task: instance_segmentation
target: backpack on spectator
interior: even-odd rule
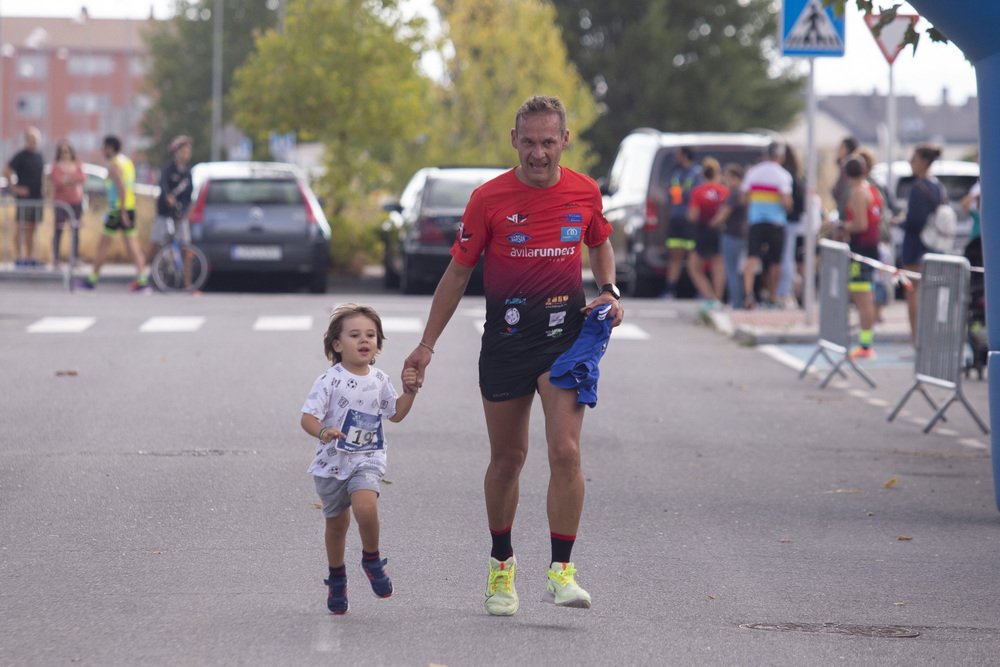
[[[933,200],[937,200],[937,204],[934,210],[928,216],[925,224],[920,233],[920,240],[929,250],[939,253],[950,253],[953,249],[956,232],[957,215],[948,203],[946,194],[942,185],[940,196],[934,197],[924,180],[917,182]]]

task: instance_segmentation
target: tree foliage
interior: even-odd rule
[[[570,57],[602,103],[603,115],[585,135],[600,155],[601,162],[595,173],[606,174],[621,138],[637,127],[647,126],[667,131],[738,131],[757,126],[780,130],[788,126],[802,106],[802,80],[792,69],[778,69],[774,59],[777,34],[777,17],[772,0],[554,0]]]
[[[155,140],[146,153],[154,161],[161,156],[166,160],[168,142],[177,134],[187,134],[193,138],[193,163],[209,159],[211,144],[213,29],[211,14],[215,5],[214,0],[174,0],[174,18],[166,21],[152,21],[144,36],[150,55],[150,68],[146,76],[150,90],[156,91],[155,103],[144,113],[143,132]],[[276,12],[269,9],[266,2],[245,2],[241,0],[224,0],[222,82],[223,94],[230,89],[234,72],[254,50],[254,33],[275,26]],[[231,119],[233,110],[223,105],[223,124]]]
[[[440,105],[433,134],[435,142],[429,149],[442,162],[506,166],[517,160],[510,143],[510,133],[516,111],[525,100],[537,93],[559,96],[567,110],[567,125],[570,130],[571,146],[563,155],[563,165],[584,171],[595,161],[588,144],[579,137],[598,117],[597,105],[585,82],[569,60],[567,50],[561,39],[555,10],[551,4],[537,0],[437,0],[446,25],[445,38],[451,42],[455,54],[445,62],[446,79],[439,91]]]
[[[903,5],[900,1],[886,7],[877,6],[873,0],[854,0],[856,7],[867,16],[873,15],[877,11],[880,18],[878,22],[872,26],[872,30],[876,37],[880,35],[882,29],[892,23],[896,18],[899,8]],[[904,34],[903,44],[912,46],[914,53],[919,43],[920,35],[911,23]],[[836,15],[843,16],[848,0],[823,0],[824,6],[833,6]],[[929,26],[926,31],[927,36],[934,42],[949,42],[948,38],[936,28]]]
[[[399,164],[409,163],[411,154],[419,151],[427,125],[430,81],[418,73],[415,64],[424,48],[424,19],[405,20],[400,14],[396,0],[288,0],[283,31],[269,30],[258,37],[255,51],[236,74],[229,100],[238,127],[260,143],[271,132],[295,132],[299,141],[315,141],[325,145],[325,173],[316,185],[338,239],[333,245],[335,264],[349,264],[374,243],[372,203],[368,195],[395,183],[401,175]]]

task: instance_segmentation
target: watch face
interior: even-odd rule
[[[606,284],[601,287],[600,293],[608,292],[616,299],[620,299],[620,292],[615,284]]]

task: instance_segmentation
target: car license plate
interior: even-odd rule
[[[231,247],[231,258],[235,261],[280,261],[282,258],[282,247],[275,245],[236,245]]]

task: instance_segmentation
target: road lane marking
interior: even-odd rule
[[[201,316],[154,316],[145,321],[139,328],[139,332],[168,333],[196,332],[202,326],[206,318]]]
[[[313,317],[309,316],[259,316],[253,326],[253,331],[308,331],[312,329],[313,323]]]
[[[43,318],[27,326],[27,333],[79,333],[84,331],[96,322],[96,317],[43,317]]]
[[[423,323],[421,319],[416,317],[390,317],[381,317],[384,332],[389,333],[422,333],[423,329]]]

